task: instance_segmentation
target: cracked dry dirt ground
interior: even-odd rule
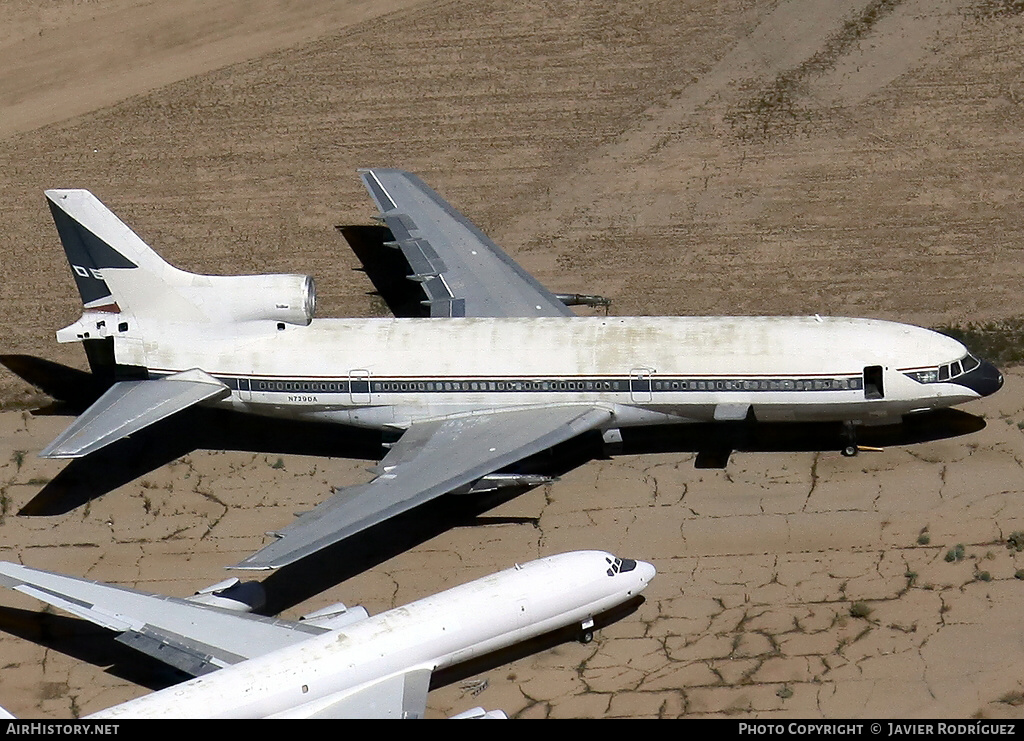
[[[53,331],[77,319],[80,308],[40,194],[45,187],[89,187],[174,263],[195,272],[311,272],[318,280],[321,316],[365,316],[375,309],[334,224],[367,223],[371,207],[354,174],[357,166],[396,165],[419,173],[555,291],[605,293],[617,314],[824,313],[890,318],[929,326],[1018,315],[1024,274],[1022,6],[1018,0],[640,0],[626,2],[458,0],[264,3],[236,29],[237,0],[160,4],[137,0],[15,0],[0,4],[0,164],[3,348],[82,366],[81,348],[53,344]],[[974,436],[846,459],[830,453],[738,455],[724,472],[695,471],[690,457],[664,455],[591,464],[497,510],[524,523],[452,530],[287,612],[292,616],[340,599],[379,611],[531,557],[573,548],[599,547],[654,561],[660,572],[640,612],[605,630],[592,646],[564,645],[431,695],[434,714],[480,703],[526,716],[744,714],[851,715],[1021,715],[1020,557],[999,542],[1021,523],[1022,375],[1014,374],[1002,392],[982,405],[990,426]],[[61,517],[29,519],[11,515],[64,466],[34,458],[66,421],[15,413],[0,414],[1,555],[33,565],[183,596],[218,579],[271,530],[323,497],[328,486],[365,480],[364,462],[226,453],[192,453]],[[25,716],[71,717],[140,694],[155,670],[131,657],[129,680],[102,670],[116,657],[84,641],[72,657],[0,631],[4,705]],[[24,403],[35,394],[10,374],[1,373],[0,403]],[[0,604],[37,613],[35,601],[3,593]],[[120,43],[69,44],[103,31]],[[964,559],[943,560],[960,543]]]
[[[965,437],[842,458],[838,453],[736,454],[724,471],[696,470],[691,455],[627,456],[591,463],[490,513],[504,523],[453,529],[284,613],[291,618],[335,601],[364,604],[375,613],[526,559],[589,546],[651,561],[659,571],[639,611],[600,631],[593,645],[566,643],[434,691],[429,698],[432,715],[450,714],[481,703],[522,717],[772,715],[823,716],[1020,716],[1024,649],[1018,611],[1024,595],[1024,555],[1007,546],[1007,537],[1024,527],[1020,504],[1024,491],[1024,372],[1012,372],[1002,393],[968,408],[988,419],[986,429]],[[65,420],[0,413],[0,486],[7,509],[0,558],[182,597],[208,584],[263,541],[259,534],[318,502],[329,486],[365,480],[363,463],[305,457],[196,452],[63,516],[32,518],[12,516],[63,464],[34,457]],[[0,632],[5,675],[3,704],[24,716],[70,717],[139,695],[145,689],[104,671],[104,660],[70,655]],[[0,605],[37,612],[38,602],[3,592]],[[959,544],[963,558],[946,561]]]

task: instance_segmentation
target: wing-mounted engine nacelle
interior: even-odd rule
[[[194,289],[203,290],[202,302],[208,312],[218,315],[216,319],[230,321],[269,320],[304,326],[309,325],[314,315],[316,300],[315,282],[312,276],[289,274],[270,274],[247,276],[223,276],[211,277],[208,285],[194,285]]]
[[[554,294],[557,299],[567,306],[579,306],[579,305],[598,308],[609,308],[611,303],[611,299],[597,295],[575,294],[561,294]]]
[[[623,447],[623,441],[621,429],[617,428],[610,428],[602,431],[602,439],[603,451],[605,455],[618,455],[622,453]]]
[[[488,711],[481,707],[476,707],[449,717],[449,719],[489,720],[498,719],[508,719],[507,713],[499,709]]]
[[[266,606],[266,593],[261,583],[253,581],[242,582],[237,578],[230,578],[198,591],[195,596],[185,599],[192,602],[221,608],[237,612],[252,612]]]
[[[370,617],[368,612],[363,606],[348,607],[342,603],[337,603],[300,617],[302,622],[331,630],[337,630]]]
[[[500,489],[516,487],[535,487],[544,485],[555,481],[554,477],[538,474],[493,473],[486,475],[475,481],[453,490],[449,493],[457,495],[478,494],[489,493]]]

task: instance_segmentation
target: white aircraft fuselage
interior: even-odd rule
[[[990,364],[973,360],[961,342],[927,329],[879,320],[818,317],[578,317],[572,318],[315,319],[307,326],[261,321],[223,325],[179,325],[150,322],[114,341],[117,363],[144,367],[156,378],[198,367],[229,386],[231,395],[217,403],[248,413],[335,422],[371,428],[406,428],[413,422],[488,409],[570,404],[605,405],[614,413],[605,427],[743,419],[750,410],[757,421],[829,421],[877,424],[897,422],[903,415],[960,404],[995,391],[1002,379]],[[960,372],[951,378],[948,368],[956,362]]]
[[[388,677],[399,679],[413,671],[424,669],[424,681],[429,681],[429,673],[573,624],[586,625],[591,618],[636,598],[655,575],[654,567],[645,562],[620,559],[600,551],[581,551],[544,558],[491,575],[308,640],[90,715],[89,719],[154,718],[285,718],[338,717],[337,706],[344,706],[347,696],[359,694],[361,710],[352,717],[381,717],[380,708],[367,707],[374,685],[381,687],[381,702],[393,696],[386,690]]]

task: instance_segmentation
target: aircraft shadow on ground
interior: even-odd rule
[[[73,460],[19,511],[20,515],[54,515],[63,514],[196,450],[225,450],[282,455],[289,454],[379,460],[381,448],[381,433],[327,424],[255,417],[217,409],[193,408],[169,418],[83,458]]]
[[[527,491],[527,487],[514,487],[478,496],[450,496],[437,499],[363,531],[341,542],[321,550],[293,564],[278,569],[261,581],[267,595],[267,603],[260,613],[274,615],[375,567],[455,527],[495,524],[480,515]],[[501,518],[502,523],[515,522],[535,526],[536,521],[528,518],[518,519]]]
[[[622,430],[623,443],[616,453],[627,454],[674,453],[690,452],[697,455],[696,466],[700,468],[724,467],[732,452],[837,452],[845,446],[843,426],[833,422],[811,423],[770,423],[729,422],[626,428]],[[874,427],[858,426],[857,443],[862,446],[881,448],[910,445],[958,437],[982,430],[986,425],[984,418],[956,409],[942,409],[909,416],[901,423]]]
[[[256,417],[225,410],[191,408],[82,459],[73,460],[19,511],[22,515],[60,515],[198,449],[244,451],[279,455],[287,454],[379,460],[383,453],[381,433],[338,425]],[[532,487],[515,487],[484,494],[442,497],[274,572],[263,581],[269,601],[262,613],[276,614],[455,527],[470,525],[519,524],[537,525],[534,519],[486,516],[487,511],[525,492]],[[840,424],[735,423],[672,425],[622,429],[622,443],[605,445],[599,433],[585,434],[505,469],[510,472],[558,477],[593,460],[611,456],[657,453],[695,454],[697,467],[723,467],[733,452],[792,452],[837,451],[845,444]],[[29,356],[0,356],[0,361],[59,401],[43,413],[74,413],[86,407],[102,392],[103,384],[88,373]],[[883,447],[952,438],[983,429],[984,419],[959,410],[949,409],[915,415],[899,425],[859,428],[860,444]]]
[[[117,641],[117,634],[82,619],[44,612],[36,612],[0,605],[0,631],[7,633],[89,664],[105,668],[109,674],[155,691],[177,684],[191,678],[186,674]]]
[[[62,514],[197,449],[226,450],[379,460],[383,453],[381,433],[334,425],[255,417],[222,410],[196,408],[176,415],[90,456],[73,461],[18,513],[39,515]],[[273,616],[382,563],[454,527],[509,524],[537,525],[536,518],[488,516],[487,511],[524,493],[533,487],[513,487],[485,494],[442,497],[272,573],[262,581],[268,600],[261,613]],[[794,452],[837,451],[845,444],[840,424],[766,424],[742,423],[675,425],[622,429],[622,442],[608,447],[598,433],[585,434],[512,466],[508,471],[558,477],[593,460],[612,456],[657,453],[693,453],[696,466],[724,466],[732,452]],[[180,683],[185,675],[119,643],[115,635],[77,619],[0,607],[0,629],[98,666],[109,666],[110,673],[154,690]],[[37,413],[74,415],[90,405],[106,387],[91,374],[30,356],[0,356],[1,362],[55,398],[57,402]],[[861,445],[888,447],[959,437],[985,427],[983,419],[960,410],[942,410],[914,416],[899,425],[859,429]],[[578,637],[577,628],[567,628],[437,673],[431,687],[444,686]],[[580,545],[600,549],[600,542]],[[625,613],[605,617],[620,619]]]
[[[407,278],[414,272],[400,249],[388,249],[385,244],[395,238],[388,227],[380,225],[339,225],[335,227],[346,240],[362,266],[355,270],[365,273],[375,288],[371,295],[379,295],[394,316],[401,318],[430,316],[429,308],[423,304],[425,293],[419,284]]]
[[[94,666],[103,668],[107,673],[153,691],[164,689],[188,680],[189,675],[122,644],[115,633],[78,618],[0,606],[0,631],[7,633]],[[496,651],[433,673],[429,689],[434,690],[498,668],[504,665],[576,640],[580,634],[579,626],[568,626]],[[639,596],[595,618],[595,630],[599,630],[632,614],[643,604],[644,598]],[[482,691],[485,687],[474,688]]]

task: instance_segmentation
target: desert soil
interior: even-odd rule
[[[360,166],[397,166],[419,173],[552,290],[607,294],[615,314],[835,314],[887,318],[930,326],[1015,317],[1023,274],[1024,6],[1019,0],[779,0],[499,3],[492,0],[254,3],[17,0],[0,5],[0,158],[3,349],[85,367],[80,347],[55,344],[53,331],[77,319],[81,307],[41,194],[46,187],[88,187],[173,264],[199,273],[302,272],[318,277],[321,316],[368,316],[380,310],[334,225],[368,223],[373,209],[354,172]],[[382,610],[524,560],[569,549],[598,548],[652,561],[660,571],[639,611],[602,631],[592,645],[560,645],[431,693],[430,712],[438,716],[479,704],[523,716],[1021,716],[1021,556],[1004,545],[1010,533],[1023,529],[1024,375],[1012,371],[1002,392],[970,408],[989,424],[971,436],[843,458],[836,453],[737,454],[724,471],[696,470],[690,454],[627,456],[591,463],[490,513],[489,526],[454,528],[337,585],[285,611],[290,618],[336,600]],[[6,504],[0,558],[184,597],[264,542],[262,534],[324,498],[329,486],[365,481],[364,461],[246,453],[197,451],[59,517],[14,516],[64,465],[34,457],[69,420],[27,413],[40,394],[4,371],[0,383],[0,488]],[[22,716],[68,718],[141,694],[162,681],[144,661],[129,672],[107,671],[116,657],[83,639],[47,649],[21,636],[37,623],[38,602],[4,593],[4,706]],[[944,560],[957,543],[966,546],[962,561]]]

